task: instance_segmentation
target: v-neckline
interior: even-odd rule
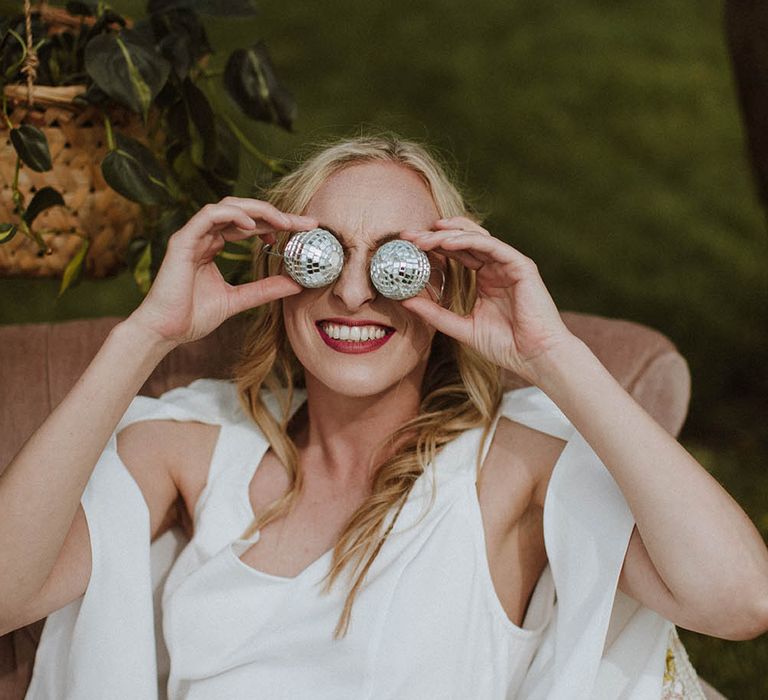
[[[279,582],[292,583],[304,578],[322,562],[332,555],[335,544],[293,576],[284,576],[257,569],[243,561],[241,556],[257,543],[262,532],[258,530],[249,538],[237,538],[228,545],[228,549],[240,565],[256,576]],[[250,496],[251,485],[270,447],[270,443],[259,428],[254,424],[253,428],[259,444],[257,456],[252,463],[252,468],[243,470],[244,480],[237,485],[244,516],[241,531],[245,530],[257,519]],[[444,445],[431,464],[436,468],[436,463],[447,447],[466,438],[468,433],[477,432],[482,435],[482,428],[467,429]],[[289,421],[307,401],[305,390],[300,390],[289,413]],[[406,499],[406,503],[413,495],[415,490],[427,473],[426,467],[413,483]],[[476,488],[477,473],[472,469],[472,480]],[[485,446],[483,458],[486,457],[490,442]],[[519,391],[531,387],[519,387],[511,391]],[[500,403],[496,418],[497,421],[501,411]]]

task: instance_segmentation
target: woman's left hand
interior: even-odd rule
[[[468,218],[454,217],[436,221],[432,231],[403,231],[401,237],[412,242],[424,251],[432,251],[455,259],[477,272],[477,298],[470,315],[461,317],[422,295],[401,301],[403,306],[440,331],[471,347],[492,362],[515,373],[534,384],[537,380],[536,363],[555,347],[574,338],[563,322],[556,306],[544,284],[533,261]]]

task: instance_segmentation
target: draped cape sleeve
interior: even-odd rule
[[[140,489],[117,454],[116,434],[132,423],[148,420],[190,420],[218,424],[242,420],[244,415],[234,397],[233,385],[222,380],[198,379],[187,386],[170,390],[157,399],[143,396],[135,397],[113,432],[94,469],[81,499],[87,521],[91,548],[92,570],[85,594],[47,617],[38,648],[32,678],[24,700],[94,700],[106,698],[113,700],[154,700],[165,695],[165,688],[158,688],[157,633],[153,602],[153,583],[148,510]]]
[[[556,590],[555,613],[528,672],[519,697],[527,700],[602,699],[660,700],[666,649],[673,624],[618,590],[618,580],[634,524],[632,513],[616,482],[598,456],[552,400],[534,386],[505,393],[499,415],[567,441],[551,475],[546,494],[543,519],[545,547]]]

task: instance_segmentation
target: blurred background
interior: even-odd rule
[[[254,21],[214,18],[205,22],[214,53],[210,69],[221,68],[220,54],[265,39],[281,81],[294,94],[299,109],[293,133],[243,119],[217,84],[202,85],[212,102],[225,109],[261,151],[289,161],[308,144],[366,129],[391,129],[434,145],[453,169],[491,231],[534,259],[559,308],[634,320],[655,327],[673,340],[690,364],[693,382],[691,410],[680,440],[746,509],[764,536],[768,535],[768,395],[767,248],[766,221],[753,182],[724,28],[724,6],[712,1],[492,0],[356,1],[276,3],[263,0]],[[58,280],[0,278],[0,323],[44,321],[129,313],[142,298],[129,272],[104,280],[83,280],[57,300]],[[682,631],[681,636],[698,673],[731,699],[768,697],[768,639],[734,643]],[[237,194],[248,196],[266,175],[258,160],[243,152]],[[116,1],[111,6],[132,18],[142,17],[144,2]]]

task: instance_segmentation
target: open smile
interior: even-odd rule
[[[389,340],[396,331],[392,327],[367,320],[355,321],[333,318],[320,320],[315,324],[322,339],[329,347],[340,352],[355,354],[370,352],[377,349]]]

